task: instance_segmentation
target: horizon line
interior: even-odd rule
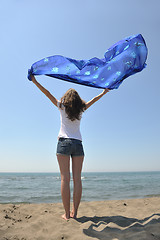
[[[136,172],[134,173],[139,172],[160,172],[160,170],[136,170],[134,171],[82,171],[82,173],[131,173]],[[0,173],[61,173],[58,171],[56,172],[52,171],[43,171],[45,172],[39,171],[0,171]],[[71,171],[70,173],[72,173]]]

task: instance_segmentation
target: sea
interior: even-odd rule
[[[81,177],[82,181],[83,190],[82,195],[82,201],[97,201],[108,200],[131,199],[149,197],[153,197],[160,196],[160,172],[155,172],[91,172],[83,172]],[[60,173],[0,173],[0,203],[11,203],[15,204],[20,203],[54,203],[61,202],[61,182]],[[70,188],[71,186],[71,198],[73,194],[73,180],[71,176]]]

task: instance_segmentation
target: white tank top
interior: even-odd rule
[[[80,120],[77,120],[77,119],[73,121],[70,120],[67,115],[65,111],[65,108],[62,107],[62,110],[59,106],[60,102],[58,100],[57,105],[60,112],[60,116],[61,124],[60,130],[58,136],[58,140],[61,137],[66,138],[70,138],[77,139],[82,141],[82,137],[80,131]]]

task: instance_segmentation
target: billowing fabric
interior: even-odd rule
[[[142,71],[146,67],[147,51],[146,43],[141,34],[128,37],[118,42],[109,48],[104,54],[104,58],[100,59],[96,57],[92,58],[89,60],[77,60],[58,55],[47,57],[37,62],[32,65],[31,69],[28,70],[28,79],[31,80],[31,74],[36,75],[45,75],[56,78],[71,82],[89,86],[91,87],[100,88],[117,89],[124,79],[136,73]]]

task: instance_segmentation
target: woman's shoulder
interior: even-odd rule
[[[57,103],[57,107],[60,108],[60,101],[58,99]]]
[[[61,100],[60,102],[58,99],[57,104],[58,109],[63,110],[64,110],[64,106],[61,102]]]

